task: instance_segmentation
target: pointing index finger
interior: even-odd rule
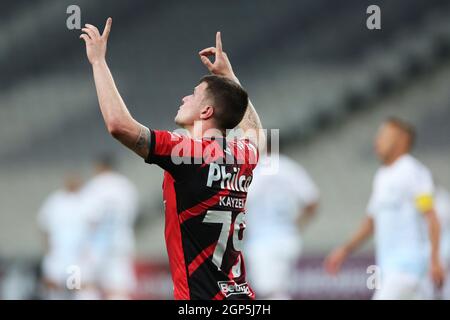
[[[216,34],[216,48],[218,53],[221,53],[222,52],[222,48],[221,33],[219,30]]]
[[[102,34],[102,36],[107,38],[109,35],[111,28],[112,23],[112,19],[113,18],[109,17],[106,22],[106,24],[104,30]]]

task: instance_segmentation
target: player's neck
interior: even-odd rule
[[[408,152],[402,151],[393,155],[386,160],[384,164],[386,166],[390,166],[399,160],[399,159],[408,154]]]
[[[95,173],[96,176],[104,174],[111,173],[112,171],[111,169],[104,167],[98,167],[100,168],[96,168]]]

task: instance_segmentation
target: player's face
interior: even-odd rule
[[[69,192],[74,192],[78,191],[81,187],[82,183],[81,178],[74,174],[70,174],[66,176],[65,181],[65,186],[66,190],[71,191]]]
[[[194,90],[192,94],[184,97],[182,100],[182,104],[179,108],[178,112],[175,118],[175,123],[181,127],[186,127],[193,126],[196,121],[200,120],[200,116],[202,108],[207,102],[207,82],[202,82],[194,88]]]
[[[384,123],[380,128],[376,137],[375,142],[375,151],[381,162],[385,162],[389,160],[394,153],[395,153],[399,143],[400,135],[399,130],[394,126],[388,123]]]

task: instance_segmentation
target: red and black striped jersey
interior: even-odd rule
[[[254,292],[246,281],[244,258],[241,250],[245,226],[245,206],[247,191],[252,179],[252,174],[258,160],[258,150],[248,139],[228,140],[219,137],[195,139],[167,131],[152,130],[151,134],[149,155],[145,162],[156,164],[165,170],[163,185],[163,197],[165,205],[165,236],[171,272],[174,285],[174,299],[254,299]]]

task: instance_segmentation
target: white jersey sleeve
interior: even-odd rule
[[[318,188],[310,176],[302,166],[296,165],[293,169],[291,178],[293,181],[293,185],[296,186],[295,191],[299,201],[304,205],[302,206],[307,206],[317,202],[319,198],[319,192]]]
[[[414,171],[411,176],[411,184],[413,199],[416,209],[424,214],[434,208],[433,198],[434,190],[434,185],[432,177],[430,170],[420,164]]]
[[[280,156],[280,173],[282,173],[283,179],[289,183],[285,184],[292,190],[291,194],[295,197],[295,200],[301,208],[312,204],[318,201],[319,197],[319,192],[318,188],[310,176],[302,166],[296,162],[284,156]]]

